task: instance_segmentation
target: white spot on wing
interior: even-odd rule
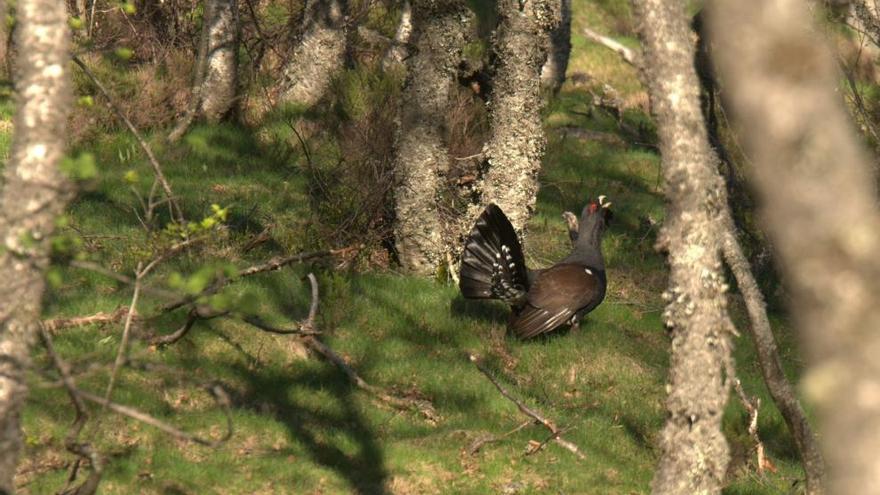
[[[592,276],[593,274],[593,272],[588,268],[584,268],[585,273],[587,273],[587,274]]]

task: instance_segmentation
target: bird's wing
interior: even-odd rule
[[[600,277],[590,269],[578,264],[560,264],[541,272],[529,290],[527,305],[510,321],[510,327],[520,338],[527,339],[551,330],[568,321],[573,315],[593,302],[603,294]]]

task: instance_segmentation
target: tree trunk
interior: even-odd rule
[[[44,286],[43,276],[48,263],[49,243],[56,217],[62,213],[71,189],[57,166],[64,152],[67,117],[71,99],[68,71],[70,42],[64,1],[54,0],[19,0],[17,7],[16,44],[28,48],[19,52],[16,76],[18,107],[14,122],[14,136],[0,196],[0,262],[0,288],[0,493],[14,493],[13,477],[21,447],[20,416],[27,390],[23,375],[30,364],[29,349],[36,335]]]
[[[726,289],[721,262],[721,223],[723,208],[723,182],[717,170],[717,159],[710,147],[700,108],[698,79],[693,66],[694,53],[683,5],[673,0],[642,0],[633,2],[645,53],[644,59],[652,107],[657,119],[666,195],[670,202],[658,244],[669,251],[670,281],[664,296],[669,301],[663,319],[673,335],[667,403],[668,419],[660,438],[661,458],[653,482],[653,492],[657,494],[707,494],[720,493],[729,460],[729,449],[720,428],[728,393],[725,370],[731,361],[729,335],[733,327],[726,309]]]
[[[204,22],[198,50],[191,101],[186,113],[169,135],[169,141],[174,142],[181,138],[197,118],[203,117],[210,122],[218,122],[230,114],[236,105],[238,77],[238,46],[240,35],[240,27],[237,0],[206,0]]]
[[[469,12],[461,0],[413,0],[413,17],[415,44],[414,54],[407,61],[407,81],[403,93],[396,147],[397,153],[395,170],[397,181],[395,192],[397,224],[395,230],[397,252],[403,267],[412,272],[425,275],[435,274],[440,265],[445,263],[447,250],[444,233],[445,227],[440,215],[438,200],[444,186],[443,175],[448,168],[450,158],[444,139],[443,124],[462,51],[467,39]]]
[[[307,0],[303,20],[303,33],[300,43],[295,50],[284,70],[284,79],[283,100],[308,107],[317,103],[324,94],[333,77],[343,66],[346,47],[345,12],[344,0]]]
[[[764,205],[762,216],[778,253],[791,294],[792,314],[810,350],[810,366],[805,378],[805,391],[817,405],[823,427],[822,441],[826,456],[830,494],[880,493],[880,365],[880,257],[880,212],[869,160],[836,91],[839,78],[833,58],[819,40],[821,35],[811,28],[807,6],[795,0],[768,1],[718,1],[710,19],[717,61],[734,114],[741,125],[745,146],[754,165],[751,172]]]
[[[541,71],[541,87],[556,94],[564,84],[571,50],[571,23],[572,19],[571,0],[558,0],[560,4],[560,23],[551,31],[548,41],[547,57]]]
[[[775,341],[767,314],[764,298],[752,274],[751,267],[735,236],[736,228],[728,206],[723,220],[724,226],[723,250],[725,259],[735,277],[740,291],[745,301],[750,320],[749,331],[754,343],[764,381],[793,438],[804,467],[808,494],[817,495],[823,493],[824,463],[816,438],[798,399],[783,370]]]
[[[201,82],[201,114],[210,122],[217,122],[229,115],[236,105],[238,77],[238,48],[240,29],[237,0],[208,0],[206,7],[206,22],[207,50],[205,55],[203,80]]]
[[[412,33],[412,8],[409,0],[404,0],[401,6],[401,17],[392,43],[382,60],[382,66],[384,70],[389,70],[394,67],[402,65],[408,53],[407,45],[409,44]]]
[[[549,31],[559,23],[558,1],[548,0],[499,0],[498,7],[500,22],[494,44],[497,63],[490,108],[491,136],[483,149],[489,168],[483,180],[483,204],[495,203],[504,211],[517,231],[521,233],[535,206],[538,188],[538,176],[545,147],[545,139],[541,117],[543,100],[540,89],[540,72],[546,57],[546,42]]]

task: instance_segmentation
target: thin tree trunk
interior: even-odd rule
[[[240,31],[237,0],[206,0],[204,21],[193,79],[193,86],[190,104],[185,114],[169,135],[169,141],[174,142],[178,140],[185,134],[196,119],[204,117],[211,122],[218,122],[231,113],[236,103],[238,78],[238,60],[237,56]]]
[[[19,52],[16,75],[18,109],[14,121],[14,134],[9,164],[6,168],[0,196],[0,270],[0,348],[0,493],[14,493],[13,478],[22,444],[20,426],[20,417],[27,390],[23,374],[30,364],[29,349],[36,336],[44,287],[43,275],[48,263],[49,242],[56,217],[63,211],[71,189],[57,166],[64,152],[67,116],[71,99],[68,71],[70,42],[64,1],[55,0],[20,0],[17,4],[17,45],[28,48]]]
[[[543,103],[540,87],[541,68],[546,58],[546,42],[549,31],[559,23],[558,0],[534,0],[523,2],[519,0],[499,0],[498,5],[500,23],[494,44],[497,64],[490,107],[491,135],[484,148],[484,155],[490,167],[483,180],[483,204],[495,203],[504,211],[517,231],[521,233],[535,206],[538,188],[538,176],[546,144],[541,115]]]
[[[548,48],[547,57],[541,71],[541,83],[542,87],[555,93],[559,91],[565,80],[571,49],[571,25],[572,19],[571,0],[559,0],[560,22],[551,32],[548,41]]]
[[[201,83],[201,113],[210,122],[220,121],[231,113],[236,105],[238,77],[238,49],[240,26],[237,0],[211,0],[207,1],[210,21],[206,23],[207,37],[207,48],[204,78]]]
[[[817,495],[823,493],[824,463],[817,440],[798,399],[782,368],[776,344],[768,318],[764,298],[753,276],[750,265],[744,254],[735,236],[736,228],[728,206],[724,216],[723,251],[725,259],[735,278],[740,291],[745,301],[750,321],[749,330],[758,356],[758,360],[764,381],[792,436],[802,461],[807,483],[807,493]]]
[[[710,19],[710,33],[716,41],[716,58],[735,117],[742,125],[744,143],[754,165],[751,171],[764,205],[762,216],[778,253],[792,297],[792,313],[810,352],[810,365],[805,378],[805,391],[818,407],[828,470],[828,490],[835,494],[880,494],[880,358],[880,238],[880,213],[870,163],[836,91],[839,78],[833,58],[820,41],[820,34],[811,28],[807,6],[796,0],[765,2],[752,0],[718,1]]]
[[[401,7],[401,17],[391,45],[385,54],[382,61],[382,66],[384,70],[389,70],[393,67],[403,64],[408,52],[407,44],[409,44],[413,29],[412,22],[412,8],[409,0],[403,0]]]
[[[307,0],[303,20],[303,34],[301,40],[284,69],[283,100],[308,107],[314,105],[323,96],[333,77],[343,66],[346,44],[345,15],[345,0]]]
[[[720,248],[722,211],[726,205],[719,198],[723,191],[723,182],[716,168],[717,158],[710,147],[700,108],[698,79],[693,66],[694,53],[683,5],[673,0],[640,0],[633,3],[645,52],[644,61],[648,79],[651,103],[657,119],[666,195],[670,201],[658,244],[669,251],[670,281],[664,296],[669,302],[664,313],[664,321],[673,334],[667,403],[668,419],[660,437],[661,457],[653,482],[653,494],[720,494],[729,459],[729,449],[721,430],[721,422],[729,392],[725,371],[731,360],[729,336],[733,327],[727,312]]]
[[[450,158],[444,138],[442,117],[446,112],[461,56],[461,52],[467,40],[468,12],[461,0],[413,0],[415,52],[407,61],[407,82],[403,92],[396,146],[396,170],[397,182],[395,192],[397,222],[395,227],[396,245],[401,264],[411,272],[426,275],[435,274],[439,266],[446,262],[446,247],[443,222],[440,216],[438,200],[443,186],[442,174],[447,170]]]

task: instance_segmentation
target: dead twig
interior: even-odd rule
[[[588,28],[583,28],[582,33],[589,39],[619,54],[624,61],[637,69],[641,70],[643,66],[641,54],[636,51],[631,49],[611,38],[601,34]]]
[[[77,393],[75,382],[70,373],[70,366],[56,354],[50,333],[43,325],[39,325],[40,336],[49,357],[61,376],[61,380],[74,406],[76,416],[72,427],[65,440],[65,445],[68,451],[78,456],[77,460],[73,465],[66,484],[62,492],[80,495],[91,495],[95,492],[103,474],[103,457],[88,443],[78,443],[78,437],[88,419],[87,408]],[[76,480],[80,464],[82,459],[89,460],[92,471],[88,478],[77,488],[69,490],[70,485]]]
[[[750,399],[746,394],[739,379],[735,377],[732,381],[733,387],[738,397],[749,415],[748,433],[754,442],[757,460],[757,470],[759,474],[763,474],[765,469],[775,472],[776,468],[769,460],[766,456],[764,446],[758,434],[758,416],[760,405],[760,398],[756,396]]]
[[[95,324],[100,324],[119,323],[125,320],[129,313],[131,311],[135,320],[139,320],[140,318],[136,311],[132,311],[128,306],[122,306],[109,313],[105,312],[99,312],[92,315],[63,318],[56,318],[42,321],[42,326],[52,334],[62,329],[73,328]]]
[[[108,105],[115,114],[126,126],[135,138],[139,145],[146,155],[153,169],[156,178],[159,182],[165,192],[166,198],[170,206],[172,218],[175,218],[179,223],[184,224],[185,220],[182,210],[176,201],[173,192],[169,183],[163,174],[161,166],[147,143],[136,128],[131,122],[122,112],[109,92],[80,58],[76,56],[72,56],[73,62],[80,67],[85,74],[96,86],[104,96]],[[152,214],[152,207],[146,212],[148,222]]]
[[[518,409],[525,415],[531,418],[537,423],[545,427],[552,435],[544,442],[527,452],[528,455],[541,449],[544,445],[550,441],[554,441],[561,446],[574,454],[581,460],[586,458],[578,446],[562,437],[565,430],[559,428],[554,422],[538,412],[526,406],[523,402],[512,396],[480,361],[474,354],[468,354],[468,358],[477,368],[495,387],[503,396],[515,404]]]

